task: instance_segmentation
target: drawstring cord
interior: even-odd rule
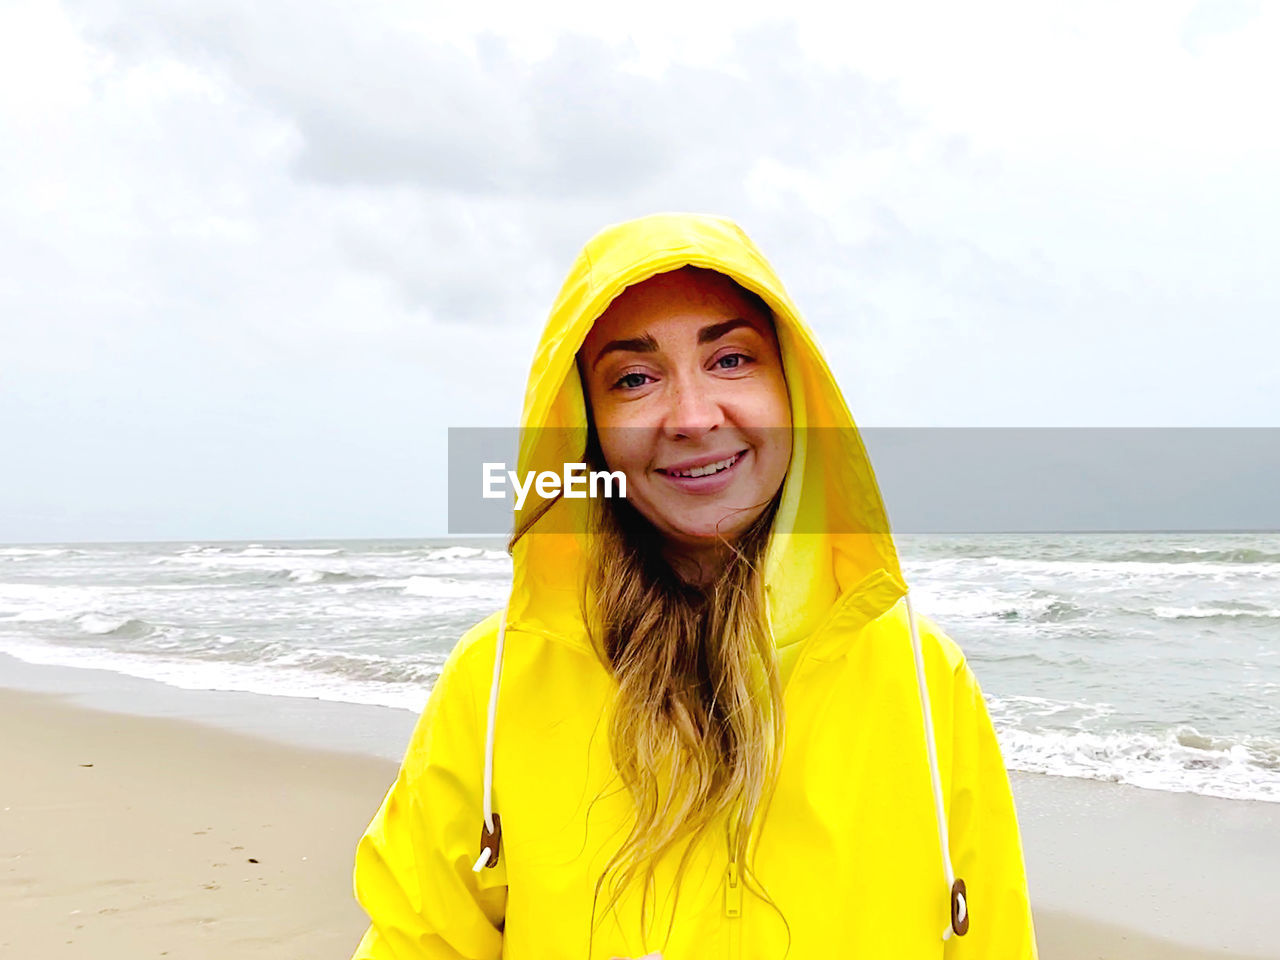
[[[482,851],[472,869],[476,873],[486,867],[495,867],[498,861],[501,833],[500,817],[492,811],[495,723],[503,657],[508,605],[503,610],[499,622],[487,716],[483,794],[483,823],[481,839]]]
[[[968,931],[969,919],[964,881],[955,877],[950,855],[948,828],[941,787],[931,709],[922,653],[915,613],[908,590],[905,596],[907,613],[920,699],[923,715],[927,754],[929,763],[936,816],[944,869],[951,907],[951,921],[941,934],[944,941],[950,938],[952,934],[962,935]]]

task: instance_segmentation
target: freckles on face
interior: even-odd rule
[[[762,513],[784,480],[791,453],[790,404],[772,320],[728,278],[710,271],[685,269],[658,275],[626,289],[596,322],[579,353],[579,366],[606,467],[626,473],[629,502],[671,542],[689,545],[721,537],[733,540]]]

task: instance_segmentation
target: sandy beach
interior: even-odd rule
[[[0,687],[0,762],[6,772],[0,794],[0,956],[19,958],[209,958],[348,958],[367,922],[349,890],[353,847],[397,771],[393,759],[268,739],[175,717],[142,716],[87,708],[68,696]],[[1218,852],[1216,864],[1185,862],[1175,880],[1200,906],[1189,927],[1161,922],[1160,905],[1178,907],[1159,886],[1167,880],[1159,850],[1135,866],[1117,846],[1116,861],[1097,864],[1095,885],[1072,879],[1092,847],[1073,836],[1081,804],[1059,817],[1045,799],[1063,794],[1086,794],[1103,831],[1144,815],[1171,799],[1178,808],[1200,810],[1206,800],[1048,777],[1017,778],[1042,958],[1049,960],[1186,960],[1280,956],[1236,947],[1266,941],[1265,890],[1250,873],[1239,830],[1258,834],[1253,849],[1263,869],[1277,841],[1280,805],[1225,801],[1240,817],[1205,842]],[[1114,882],[1130,900],[1119,912],[1174,931],[1193,930],[1175,942],[1113,921],[1097,903],[1115,904]],[[1133,869],[1152,873],[1151,885],[1133,884]],[[1203,814],[1220,825],[1224,820],[1209,800]],[[1241,911],[1249,931],[1219,909]],[[1222,886],[1219,877],[1235,877],[1241,891]],[[1124,790],[1125,800],[1106,799],[1109,791]],[[1194,841],[1183,849],[1203,856]],[[1234,929],[1234,941],[1216,931]]]
[[[180,721],[90,711],[65,705],[47,694],[5,691],[0,698],[0,763],[8,771],[0,800],[0,956],[22,958],[98,957],[253,958],[349,957],[364,929],[363,913],[349,891],[354,845],[396,772],[395,764],[381,759],[304,750]]]

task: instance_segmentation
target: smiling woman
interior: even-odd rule
[[[791,453],[791,421],[788,393],[771,312],[763,302],[727,276],[705,269],[685,267],[647,279],[626,289],[597,320],[578,354],[579,371],[587,388],[596,459],[628,476],[628,500],[664,539],[668,562],[680,567],[690,579],[704,582],[725,565],[729,546],[756,521],[780,491]]]
[[[1037,956],[1019,836],[1008,780],[977,680],[954,642],[912,606],[875,477],[856,426],[814,337],[762,254],[735,223],[712,215],[660,214],[609,227],[586,244],[554,305],[533,363],[524,407],[518,474],[525,477],[579,461],[626,476],[628,499],[576,498],[537,488],[515,518],[512,589],[507,605],[461,637],[431,693],[399,772],[357,850],[354,888],[372,923],[354,955],[365,960],[638,957],[658,946],[666,960],[708,957],[815,960],[837,956],[1025,960]]]

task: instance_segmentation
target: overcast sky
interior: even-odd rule
[[[516,423],[531,352],[552,300],[578,248],[604,224],[659,210],[701,210],[733,216],[762,247],[815,329],[863,426],[1280,426],[1280,127],[1273,118],[1280,73],[1280,7],[1234,0],[1073,3],[856,3],[836,22],[821,3],[647,4],[616,17],[602,4],[315,3],[296,0],[3,1],[0,28],[0,542],[426,536],[445,532],[445,428]]]

